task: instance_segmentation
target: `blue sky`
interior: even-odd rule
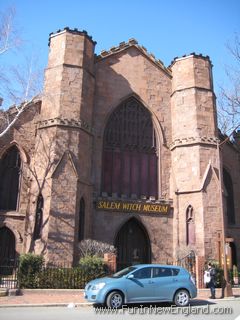
[[[122,41],[126,41],[130,38],[136,38],[140,44],[144,46],[158,58],[162,60],[167,67],[175,57],[194,52],[209,55],[214,66],[214,74],[215,90],[218,94],[218,87],[222,82],[226,81],[224,67],[226,63],[231,64],[230,55],[226,48],[226,42],[234,40],[234,33],[240,33],[240,0],[170,0],[166,1],[158,0],[124,0],[120,1],[108,0],[18,0],[0,0],[0,11],[4,12],[9,7],[13,5],[16,9],[16,16],[17,24],[25,41],[21,51],[1,58],[0,63],[21,63],[23,55],[29,56],[37,52],[40,68],[44,68],[47,64],[48,50],[48,34],[64,27],[76,28],[87,31],[97,43],[96,54],[104,49],[108,49]]]

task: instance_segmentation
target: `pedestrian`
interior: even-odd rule
[[[207,273],[208,271],[210,276],[210,280],[207,284],[208,288],[210,288],[211,296],[209,298],[213,299],[217,298],[215,296],[216,277],[216,270],[212,264],[210,263],[208,263],[208,268]]]

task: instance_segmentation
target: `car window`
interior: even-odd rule
[[[172,268],[172,272],[173,276],[179,275],[178,274],[180,270],[176,268]]]
[[[153,277],[165,277],[172,276],[172,270],[171,268],[159,267],[155,267],[157,268],[153,268]]]
[[[126,275],[136,269],[136,267],[131,266],[129,267],[128,267],[112,275],[113,278],[120,278],[124,276],[125,275]]]
[[[147,267],[140,269],[136,271],[133,273],[134,277],[134,278],[141,279],[151,278],[151,269],[150,267]]]

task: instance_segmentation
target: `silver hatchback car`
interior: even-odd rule
[[[134,303],[165,302],[172,302],[178,306],[185,306],[189,304],[190,298],[195,298],[197,295],[197,289],[191,276],[187,270],[179,266],[151,264],[142,264],[128,267],[114,274],[110,277],[100,278],[91,281],[86,285],[84,294],[86,299],[90,302],[98,304],[105,304],[110,308],[121,308],[123,304]]]

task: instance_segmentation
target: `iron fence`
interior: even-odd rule
[[[52,266],[50,267],[44,267],[41,271],[34,273],[30,272],[24,275],[18,272],[18,282],[20,288],[26,288],[57,289],[80,289],[85,287],[86,283],[95,278],[100,277],[105,275],[105,273],[99,273],[98,271],[90,270],[91,271],[78,267],[72,267]]]
[[[9,262],[4,265],[0,265],[0,288],[16,289],[18,286],[18,265],[17,261],[12,261],[10,262]]]
[[[9,265],[0,266],[0,288],[14,289],[23,288],[56,289],[81,289],[85,287],[86,283],[93,279],[107,275],[107,270],[104,272],[98,270],[94,268],[90,270],[85,268],[66,266],[67,265],[44,266],[41,270],[37,272],[33,272],[30,267],[27,272],[20,272],[19,267],[18,261],[13,264]]]
[[[85,287],[86,283],[95,278],[104,276],[108,274],[107,270],[103,273],[98,270],[91,269],[91,270],[78,267],[73,267],[66,265],[45,266],[38,272],[33,273],[30,268],[27,273],[23,274],[19,271],[19,266],[18,261],[12,261],[5,265],[0,265],[0,288],[14,289],[23,288],[57,289],[81,289]],[[194,251],[173,263],[186,268],[191,274],[194,279],[196,276],[196,257]],[[240,273],[238,273],[238,277],[234,277],[233,272],[229,271],[229,278],[232,285],[239,287],[240,279]]]
[[[26,272],[20,272],[18,263],[17,262],[12,265],[8,265],[0,266],[0,288],[15,289],[21,288],[30,289],[81,289],[85,287],[86,283],[93,279],[102,277],[107,275],[107,271],[103,272],[93,268],[89,269],[77,267],[65,266],[60,265],[58,266],[46,266],[42,268],[38,272],[34,272],[30,267]]]
[[[189,271],[189,272],[192,276],[195,281],[196,281],[196,256],[194,251],[191,251],[189,254],[184,257],[180,259],[176,260],[174,264],[183,267]]]

